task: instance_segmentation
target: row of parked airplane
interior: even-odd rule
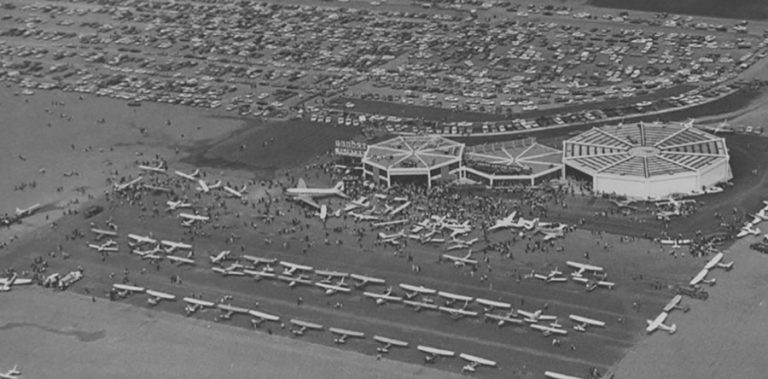
[[[756,225],[762,222],[768,220],[768,201],[764,201],[765,206],[752,216],[752,220],[744,225],[737,234],[737,238],[744,237],[750,235],[758,235],[762,232]],[[764,234],[764,239],[768,239],[768,234]]]
[[[171,255],[176,251],[192,251],[193,246],[186,243],[167,240],[159,240],[148,236],[129,233],[127,236],[129,241],[129,245],[132,249],[132,253],[138,255],[143,259],[156,260],[166,259],[180,265],[185,264],[195,264],[195,261],[189,257],[182,257]],[[100,244],[91,243],[87,246],[100,252],[113,252],[118,251],[118,244],[113,238],[117,238],[118,234],[116,231],[97,228],[91,228],[91,232],[96,234],[95,240],[100,241],[106,238],[110,239]],[[141,246],[154,245],[154,247],[147,250],[140,250]]]
[[[208,193],[217,188],[222,188],[228,195],[239,199],[243,199],[247,197],[247,187],[245,184],[240,190],[225,185],[219,180],[213,183],[207,183],[203,180],[199,178],[201,170],[197,169],[193,172],[187,173],[177,170],[173,172],[178,176],[198,184],[196,189],[204,193]],[[137,168],[150,173],[154,173],[167,174],[167,167],[161,162],[153,166],[140,164]],[[142,181],[144,177],[140,176],[125,183],[115,185],[115,190],[119,192],[133,187]],[[153,186],[153,190],[169,190]]]

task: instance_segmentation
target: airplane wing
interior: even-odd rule
[[[331,333],[348,336],[348,337],[352,337],[363,338],[365,334],[361,332],[359,332],[348,330],[337,328],[332,327],[328,329]]]
[[[479,357],[464,353],[461,353],[460,356],[462,359],[482,365],[488,366],[490,367],[494,367],[498,364],[494,361],[493,361]]]
[[[380,343],[389,344],[393,346],[403,347],[407,347],[408,343],[404,341],[394,339],[386,337],[375,335],[374,335],[373,339]]]
[[[273,315],[253,310],[249,310],[248,313],[252,316],[262,320],[273,321],[275,322],[280,320],[280,317],[278,316]]]
[[[313,200],[310,196],[302,195],[298,196],[296,196],[296,200],[300,201],[316,209],[320,209],[321,207],[318,203]]]
[[[422,352],[433,355],[447,357],[453,357],[455,354],[455,352],[448,350],[440,349],[422,345],[417,345],[417,349]]]
[[[580,377],[572,376],[550,371],[545,371],[544,375],[548,378],[553,379],[583,379]]]

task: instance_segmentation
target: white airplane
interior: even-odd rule
[[[419,301],[403,300],[403,304],[413,307],[416,312],[419,312],[423,309],[432,310],[438,310],[438,306],[436,304],[429,302],[423,301]]]
[[[23,209],[17,208],[15,210],[16,217],[21,218],[19,217],[24,217],[32,215],[35,211],[41,207],[41,204],[37,203],[29,207]]]
[[[390,348],[395,347],[400,347],[405,348],[409,345],[407,342],[382,336],[374,335],[373,339],[378,342],[385,345],[381,347],[377,347],[377,352],[384,354],[388,353]]]
[[[249,314],[249,309],[234,306],[227,304],[216,304],[217,308],[222,312],[216,319],[228,320],[236,314]]]
[[[385,285],[385,280],[383,279],[367,276],[355,274],[352,274],[349,276],[358,282],[354,284],[355,288],[363,288],[368,285]]]
[[[222,250],[222,251],[215,255],[208,256],[212,264],[219,264],[229,259],[231,252],[230,250]]]
[[[267,258],[257,257],[249,255],[242,255],[241,258],[251,262],[254,266],[265,265],[271,269],[268,271],[273,271],[275,270],[268,266],[270,266],[276,264],[278,259],[274,258]]]
[[[225,185],[223,189],[231,195],[232,196],[241,199],[245,198],[247,195],[246,191],[247,189],[247,185],[243,185],[243,187],[239,190],[237,190]]]
[[[370,221],[379,220],[380,218],[379,216],[367,214],[361,214],[353,212],[349,212],[348,214],[353,217],[358,221]]]
[[[410,201],[406,201],[405,203],[392,210],[389,214],[390,216],[394,216],[398,214],[404,210],[409,206],[411,205],[411,202]]]
[[[698,283],[704,283],[708,284],[712,286],[716,284],[716,278],[714,278],[707,280],[704,279],[710,271],[708,269],[704,268],[688,283],[692,286],[696,286],[700,284]]]
[[[18,278],[18,275],[14,272],[10,278],[0,278],[0,292],[9,292],[13,286],[18,285],[27,285],[32,283],[32,279],[22,279]]]
[[[590,292],[600,287],[611,289],[615,288],[615,283],[613,282],[601,280],[595,280],[580,276],[572,276],[571,279],[578,282],[583,283],[585,286],[587,291]]]
[[[500,314],[484,313],[486,320],[490,319],[495,321],[499,327],[503,326],[507,324],[516,324],[520,325],[525,323],[523,320],[514,316],[517,314],[513,311],[510,311],[505,314]]]
[[[88,244],[89,248],[97,250],[99,252],[117,252],[119,249],[116,242],[113,240],[109,240],[104,243],[100,245],[94,244]]]
[[[143,244],[156,244],[157,240],[154,239],[146,236],[144,236],[133,234],[128,234],[128,238],[133,241],[134,244],[139,246]]]
[[[531,323],[536,323],[540,321],[553,321],[557,319],[557,317],[553,315],[544,315],[540,309],[534,312],[530,312],[522,310],[517,310],[517,314],[524,316],[524,321]]]
[[[445,298],[445,305],[452,306],[456,302],[464,302],[462,309],[468,308],[470,302],[471,302],[475,299],[472,297],[441,291],[438,291],[438,296]]]
[[[199,221],[203,222],[205,221],[209,221],[210,218],[207,216],[198,215],[186,213],[181,213],[180,212],[179,217],[185,219],[187,223],[191,224],[192,223]]]
[[[184,243],[165,240],[161,240],[160,243],[165,246],[167,247],[165,249],[169,254],[177,249],[182,250],[192,250],[192,245]]]
[[[122,298],[124,298],[134,293],[141,293],[145,292],[145,288],[141,287],[123,284],[115,283],[112,288],[117,291],[117,295]]]
[[[400,219],[398,220],[389,221],[383,222],[379,222],[371,224],[372,228],[377,228],[388,227],[407,223],[410,221],[407,219]]]
[[[290,276],[297,272],[297,271],[302,272],[308,272],[313,271],[313,267],[304,265],[296,264],[288,262],[283,261],[279,263],[284,267],[283,275]]]
[[[188,174],[181,171],[174,171],[175,174],[183,178],[187,179],[191,181],[197,181],[196,177],[200,174],[200,171],[201,170],[197,169],[193,172]]]
[[[567,330],[560,328],[545,325],[537,324],[536,325],[535,323],[530,325],[531,328],[538,330],[542,332],[544,336],[548,336],[553,334],[566,335],[568,334]]]
[[[280,316],[272,315],[267,313],[261,312],[254,310],[249,310],[248,312],[252,317],[250,321],[253,327],[257,327],[263,323],[264,321],[268,321],[277,322],[280,320]]]
[[[518,226],[512,226],[528,230],[532,230],[537,226],[539,222],[539,218],[535,218],[531,220],[527,220],[521,217],[518,221]]]
[[[315,208],[321,207],[313,200],[315,198],[331,196],[338,196],[347,199],[349,198],[343,191],[344,186],[342,181],[338,182],[333,188],[308,188],[303,179],[299,179],[297,187],[286,189],[286,194]]]
[[[167,201],[166,203],[168,206],[167,210],[172,211],[177,209],[186,208],[191,208],[193,204],[189,203],[186,203],[181,200],[177,200],[179,201]]]
[[[201,179],[198,179],[198,185],[197,190],[202,192],[204,193],[208,193],[212,190],[218,188],[222,186],[222,181],[218,179],[215,183],[210,185]]]
[[[676,329],[676,324],[667,325],[663,324],[669,314],[666,312],[662,312],[653,320],[647,320],[647,325],[646,332],[651,333],[657,329],[661,329],[666,331],[670,334],[675,333]]]
[[[663,309],[664,312],[669,313],[676,309],[680,310],[687,313],[690,309],[690,306],[686,305],[682,306],[680,304],[682,300],[682,295],[677,294],[679,295],[676,295],[667,303]]]
[[[291,333],[298,336],[302,336],[307,330],[320,330],[323,328],[322,325],[309,322],[302,321],[297,319],[290,319],[290,323],[298,327],[298,329],[291,329]]]
[[[242,271],[238,271],[235,269],[216,267],[212,267],[211,270],[220,274],[224,276],[244,276],[246,272]]]
[[[658,241],[663,245],[671,245],[672,248],[676,249],[681,247],[685,245],[689,245],[693,242],[689,239],[663,239]]]
[[[255,281],[259,281],[264,278],[273,279],[277,277],[273,269],[271,270],[267,270],[269,269],[265,268],[260,271],[245,269],[243,271],[244,274],[251,275],[254,279]]]
[[[16,364],[14,367],[6,372],[4,373],[0,373],[0,379],[21,379],[21,371]]]
[[[137,177],[137,178],[125,183],[121,184],[115,184],[114,187],[115,191],[120,192],[133,186],[140,182],[143,178],[142,176]]]
[[[365,334],[361,332],[352,331],[344,329],[330,327],[329,330],[331,333],[339,335],[339,337],[334,339],[335,344],[345,344],[348,338],[364,338]]]
[[[142,170],[156,172],[164,174],[166,174],[166,170],[163,164],[159,163],[155,166],[151,166],[140,164],[137,166]]]
[[[188,304],[185,307],[185,311],[187,316],[193,314],[199,310],[205,308],[211,308],[215,306],[213,302],[201,300],[193,298],[186,297],[182,300]]]
[[[196,263],[193,259],[175,256],[173,255],[167,255],[164,257],[176,263],[180,266],[184,264],[188,264],[193,265]]]
[[[45,288],[56,286],[58,283],[60,279],[61,275],[58,273],[54,273],[46,277],[42,284]]]
[[[750,223],[740,229],[736,236],[737,238],[741,238],[746,236],[749,235],[758,235],[762,232],[759,228],[754,226]]]
[[[544,232],[544,235],[542,239],[543,241],[547,241],[558,238],[563,238],[564,236],[564,232],[562,231],[555,231],[553,232]]]
[[[370,203],[367,198],[363,196],[356,200],[353,200],[347,204],[343,210],[345,212],[349,212],[355,209],[362,208],[366,208],[370,207]]]
[[[573,328],[578,331],[585,332],[588,326],[605,327],[605,322],[577,315],[570,314],[568,318],[576,323]]]
[[[599,272],[603,272],[604,270],[602,267],[586,264],[571,261],[567,261],[566,264],[570,267],[578,270],[570,275],[575,276],[582,276],[586,272],[593,272],[591,273]]]
[[[438,309],[443,312],[448,313],[455,321],[463,317],[477,317],[479,313],[474,311],[470,311],[460,308],[455,308],[444,306],[440,306]]]
[[[96,239],[97,241],[107,237],[111,237],[116,238],[118,234],[114,231],[100,229],[96,228],[92,228],[91,231],[96,234]]]
[[[723,252],[719,252],[703,267],[708,270],[716,267],[725,269],[726,271],[730,271],[733,267],[734,262],[732,261],[728,263],[722,263],[724,256]]]
[[[147,299],[147,303],[152,306],[157,305],[161,300],[165,300],[172,301],[176,299],[176,296],[168,293],[152,290],[147,289],[146,292],[150,297]]]
[[[511,214],[504,218],[496,221],[494,225],[488,228],[487,231],[489,232],[500,229],[512,228],[514,224],[514,220],[517,215],[517,211],[513,211]]]
[[[460,357],[470,363],[462,367],[462,372],[475,372],[477,367],[481,365],[491,367],[496,367],[497,363],[493,361],[464,353],[460,353]]]
[[[348,293],[351,292],[351,289],[347,287],[340,285],[336,285],[319,282],[316,282],[315,285],[325,290],[324,293],[329,296],[340,292]]]
[[[442,357],[449,358],[454,356],[455,354],[453,351],[445,350],[422,345],[418,345],[416,349],[426,354],[425,359],[425,363],[433,363],[438,357]]]
[[[400,302],[404,299],[401,297],[392,295],[392,289],[390,288],[384,293],[380,293],[364,292],[363,295],[370,298],[374,299],[377,305],[381,305],[391,301],[392,302]]]
[[[399,231],[401,232],[391,234],[387,234],[382,232],[378,233],[378,235],[379,239],[384,240],[394,240],[405,237],[405,234],[403,230]]]
[[[308,279],[307,275],[299,275],[298,277],[282,275],[278,275],[277,278],[286,282],[288,282],[289,287],[294,287],[300,284],[310,286],[311,286],[315,283]]]
[[[349,277],[349,274],[343,272],[323,270],[315,270],[315,274],[321,277],[320,283],[330,283],[336,279],[344,280]]]
[[[455,266],[462,266],[469,265],[476,266],[479,262],[475,259],[471,259],[472,253],[474,252],[470,248],[466,256],[460,257],[454,256],[447,254],[442,254],[442,258],[452,261]]]
[[[548,378],[553,379],[583,379],[580,377],[572,376],[550,371],[545,371],[544,375]]]
[[[511,309],[511,304],[503,302],[489,300],[481,298],[475,298],[475,302],[483,306],[484,312],[490,312],[496,309]]]
[[[437,292],[435,289],[427,288],[423,286],[415,286],[407,284],[400,284],[399,287],[405,291],[405,299],[409,300],[419,295],[428,296],[436,294]]]

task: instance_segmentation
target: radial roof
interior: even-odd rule
[[[603,173],[607,174],[649,177],[699,171],[719,161],[729,159],[724,139],[686,125],[652,124],[640,124],[594,128],[566,141],[564,145],[564,159],[568,164],[593,175]]]
[[[555,166],[560,167],[562,159],[562,154],[559,150],[546,146],[542,145],[530,140],[514,140],[505,142],[481,145],[470,147],[467,148],[467,164],[471,166],[474,161],[479,161],[485,164],[493,165],[506,166],[513,170],[530,170],[533,174],[548,170]],[[482,171],[482,167],[475,167],[481,169]]]
[[[389,169],[426,169],[437,167],[460,160],[463,153],[464,144],[450,140],[441,136],[432,135],[428,136],[400,136],[370,146],[366,152],[364,160]]]

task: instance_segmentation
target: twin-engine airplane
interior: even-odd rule
[[[350,198],[343,192],[344,185],[341,181],[331,188],[308,188],[304,180],[303,179],[299,179],[297,186],[293,188],[286,188],[286,194],[293,197],[295,199],[313,207],[314,208],[319,209],[320,205],[313,200],[316,198],[331,196],[338,196],[346,199]]]

